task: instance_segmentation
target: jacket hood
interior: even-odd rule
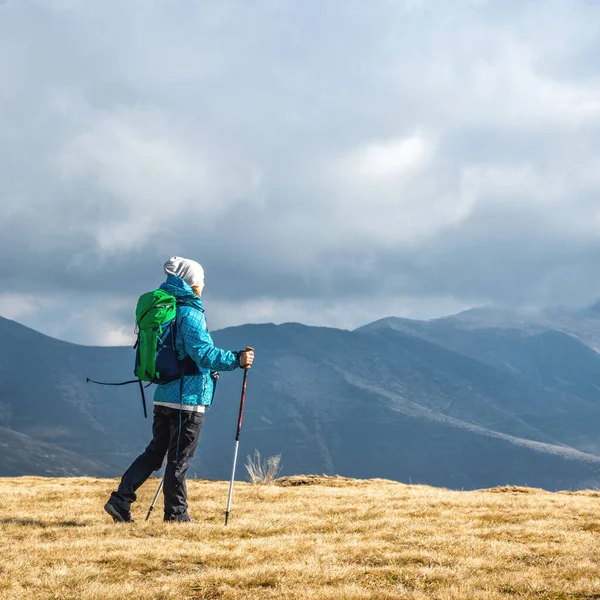
[[[163,290],[178,299],[185,299],[187,304],[193,304],[202,310],[202,301],[194,292],[190,286],[181,278],[173,275],[168,275],[166,281],[159,288]]]

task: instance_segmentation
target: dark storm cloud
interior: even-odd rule
[[[599,274],[600,102],[596,27],[600,6],[586,1],[523,2],[408,0],[397,2],[224,2],[213,5],[155,0],[98,3],[85,0],[31,0],[0,5],[0,252],[0,313],[72,340],[111,344],[128,339],[135,296],[161,282],[163,260],[174,254],[194,257],[205,265],[212,326],[270,320],[298,320],[349,327],[390,314],[426,317],[484,302],[538,305],[563,303],[584,304],[600,296]],[[69,303],[68,314],[56,309]]]

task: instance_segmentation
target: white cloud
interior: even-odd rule
[[[106,193],[116,202],[115,219],[105,223],[90,223],[89,230],[97,239],[102,250],[116,252],[133,249],[146,239],[183,220],[188,224],[196,220],[205,227],[242,198],[252,198],[260,179],[260,173],[256,167],[215,147],[205,147],[198,138],[188,139],[181,126],[171,121],[165,112],[156,108],[124,108],[110,113],[92,114],[87,128],[67,142],[57,161],[63,182],[84,180]]]
[[[344,178],[359,179],[364,179],[373,181],[408,176],[417,171],[426,167],[433,155],[433,143],[423,135],[415,134],[411,136],[383,141],[368,142],[353,152],[342,162],[340,175]]]
[[[540,127],[577,127],[587,122],[597,122],[600,118],[600,88],[599,84],[561,81],[541,72],[538,64],[539,58],[533,48],[526,43],[513,38],[499,44],[491,58],[474,58],[466,85],[468,104],[472,111],[471,116],[477,119],[481,115],[525,128]]]
[[[12,320],[21,319],[36,312],[40,306],[40,300],[33,295],[14,293],[0,293],[0,315]]]
[[[335,159],[326,177],[325,185],[329,194],[328,202],[322,209],[321,215],[329,211],[330,223],[339,218],[340,226],[336,231],[346,243],[351,237],[369,240],[382,247],[415,247],[430,239],[442,229],[460,222],[468,215],[473,205],[473,198],[460,192],[456,176],[449,180],[440,163],[444,158],[438,154],[438,143],[435,136],[416,133],[409,136],[397,137],[384,141],[369,141],[352,150],[340,159]],[[339,237],[332,237],[331,244],[339,243]]]
[[[118,327],[113,329],[107,328],[103,333],[99,345],[114,346],[125,346],[132,347],[135,342],[136,337],[133,332],[122,327],[116,326]]]
[[[465,206],[473,207],[478,201],[485,202],[491,199],[496,202],[521,204],[526,203],[546,203],[556,199],[563,190],[554,188],[551,182],[542,180],[531,166],[491,165],[484,165],[480,166],[466,166],[461,175],[461,193]]]

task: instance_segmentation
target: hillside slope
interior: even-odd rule
[[[541,385],[518,373],[510,373],[420,337],[396,331],[353,332],[292,324],[280,325],[249,325],[215,332],[217,345],[235,349],[250,344],[257,348],[257,362],[250,375],[240,456],[258,449],[265,456],[282,453],[284,475],[307,471],[358,477],[378,477],[466,489],[506,484],[528,485],[550,489],[580,489],[600,484],[600,458],[594,454],[600,443],[600,405],[589,398]],[[107,388],[84,383],[86,377],[116,382],[131,378],[132,349],[84,347],[50,339],[10,321],[0,320],[0,331],[6,347],[0,348],[0,369],[4,384],[0,390],[0,441],[6,450],[0,454],[0,474],[118,475],[148,443],[151,421],[142,419],[138,386]],[[208,413],[198,453],[190,473],[221,480],[229,476],[242,372],[224,374],[219,384],[215,404]],[[2,436],[8,432],[23,435],[2,443]],[[25,367],[28,363],[37,365],[33,374]],[[33,443],[51,445],[36,451]]]

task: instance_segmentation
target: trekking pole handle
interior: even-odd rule
[[[254,351],[254,348],[249,346],[246,346],[245,352]],[[249,366],[244,366],[246,367],[242,367],[246,370],[252,368]]]

